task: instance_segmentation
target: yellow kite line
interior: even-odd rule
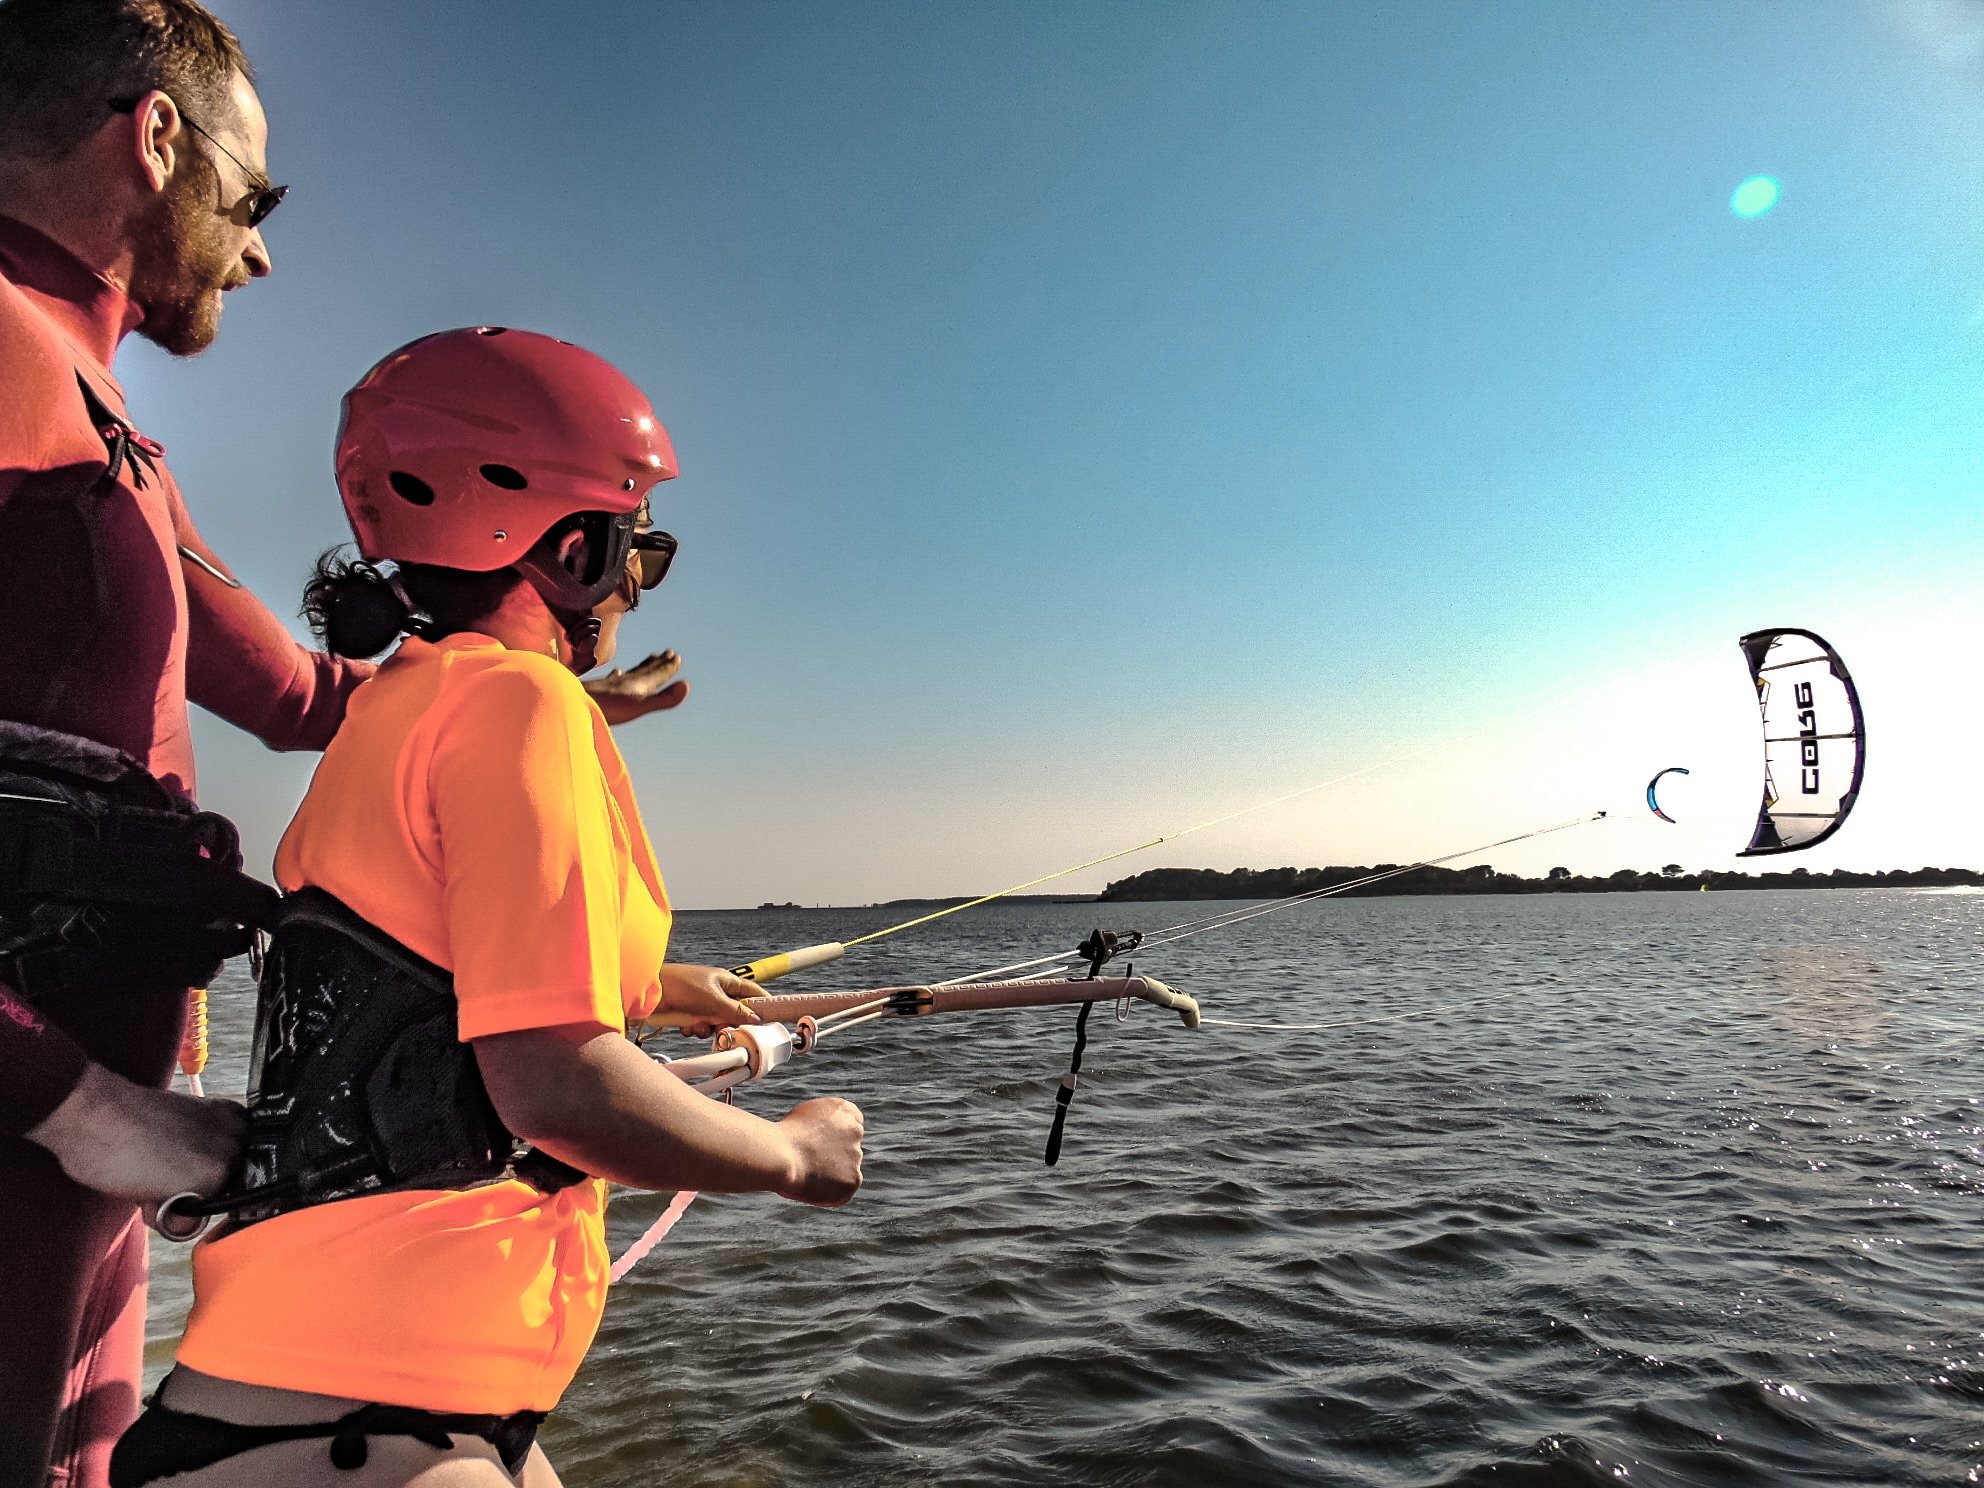
[[[837,960],[850,948],[905,931],[945,917],[1250,815],[1368,774],[1429,752],[1427,747],[1239,809],[1189,827],[1159,836],[959,904],[949,906],[843,942],[825,943],[762,958],[732,968],[734,975],[763,984],[795,972]]]

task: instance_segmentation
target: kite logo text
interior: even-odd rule
[[[1818,794],[1820,790],[1819,754],[1813,686],[1809,681],[1796,684],[1794,692],[1794,700],[1800,710],[1798,714],[1801,764],[1801,791],[1805,794]]]

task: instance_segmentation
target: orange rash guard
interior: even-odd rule
[[[486,637],[462,633],[432,644],[412,639],[358,693],[277,853],[277,878],[286,891],[314,885],[455,977],[461,1038],[576,1023],[617,1030],[653,1010],[671,920],[665,891],[608,726],[573,675],[549,657],[511,650]],[[291,1211],[195,1251],[196,1302],[178,1358],[190,1367],[239,1382],[445,1411],[503,1413],[553,1409],[585,1356],[604,1308],[608,1261],[603,1238],[604,1183],[586,1181],[549,1196],[514,1179],[465,1190],[396,1191]]]

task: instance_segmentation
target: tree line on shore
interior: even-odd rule
[[[1577,875],[1559,866],[1540,879],[1499,872],[1488,864],[1464,868],[1422,867],[1373,884],[1341,890],[1345,896],[1361,896],[1615,892],[1886,887],[1984,887],[1984,873],[1959,867],[1867,872],[1837,869],[1817,874],[1804,867],[1755,873],[1719,870],[1690,871],[1670,863],[1656,873],[1624,868],[1604,876]],[[1320,891],[1396,869],[1400,865],[1380,864],[1372,866],[1217,870],[1174,868],[1152,869],[1106,885],[1097,901],[1135,902],[1213,899],[1267,900]]]

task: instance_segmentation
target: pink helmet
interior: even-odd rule
[[[479,571],[518,566],[553,606],[588,611],[622,581],[637,513],[653,486],[679,473],[671,441],[642,391],[603,358],[570,343],[527,331],[485,326],[440,332],[413,341],[382,359],[345,397],[336,453],[336,479],[363,557]],[[572,573],[539,539],[570,522],[588,533],[586,573]]]

